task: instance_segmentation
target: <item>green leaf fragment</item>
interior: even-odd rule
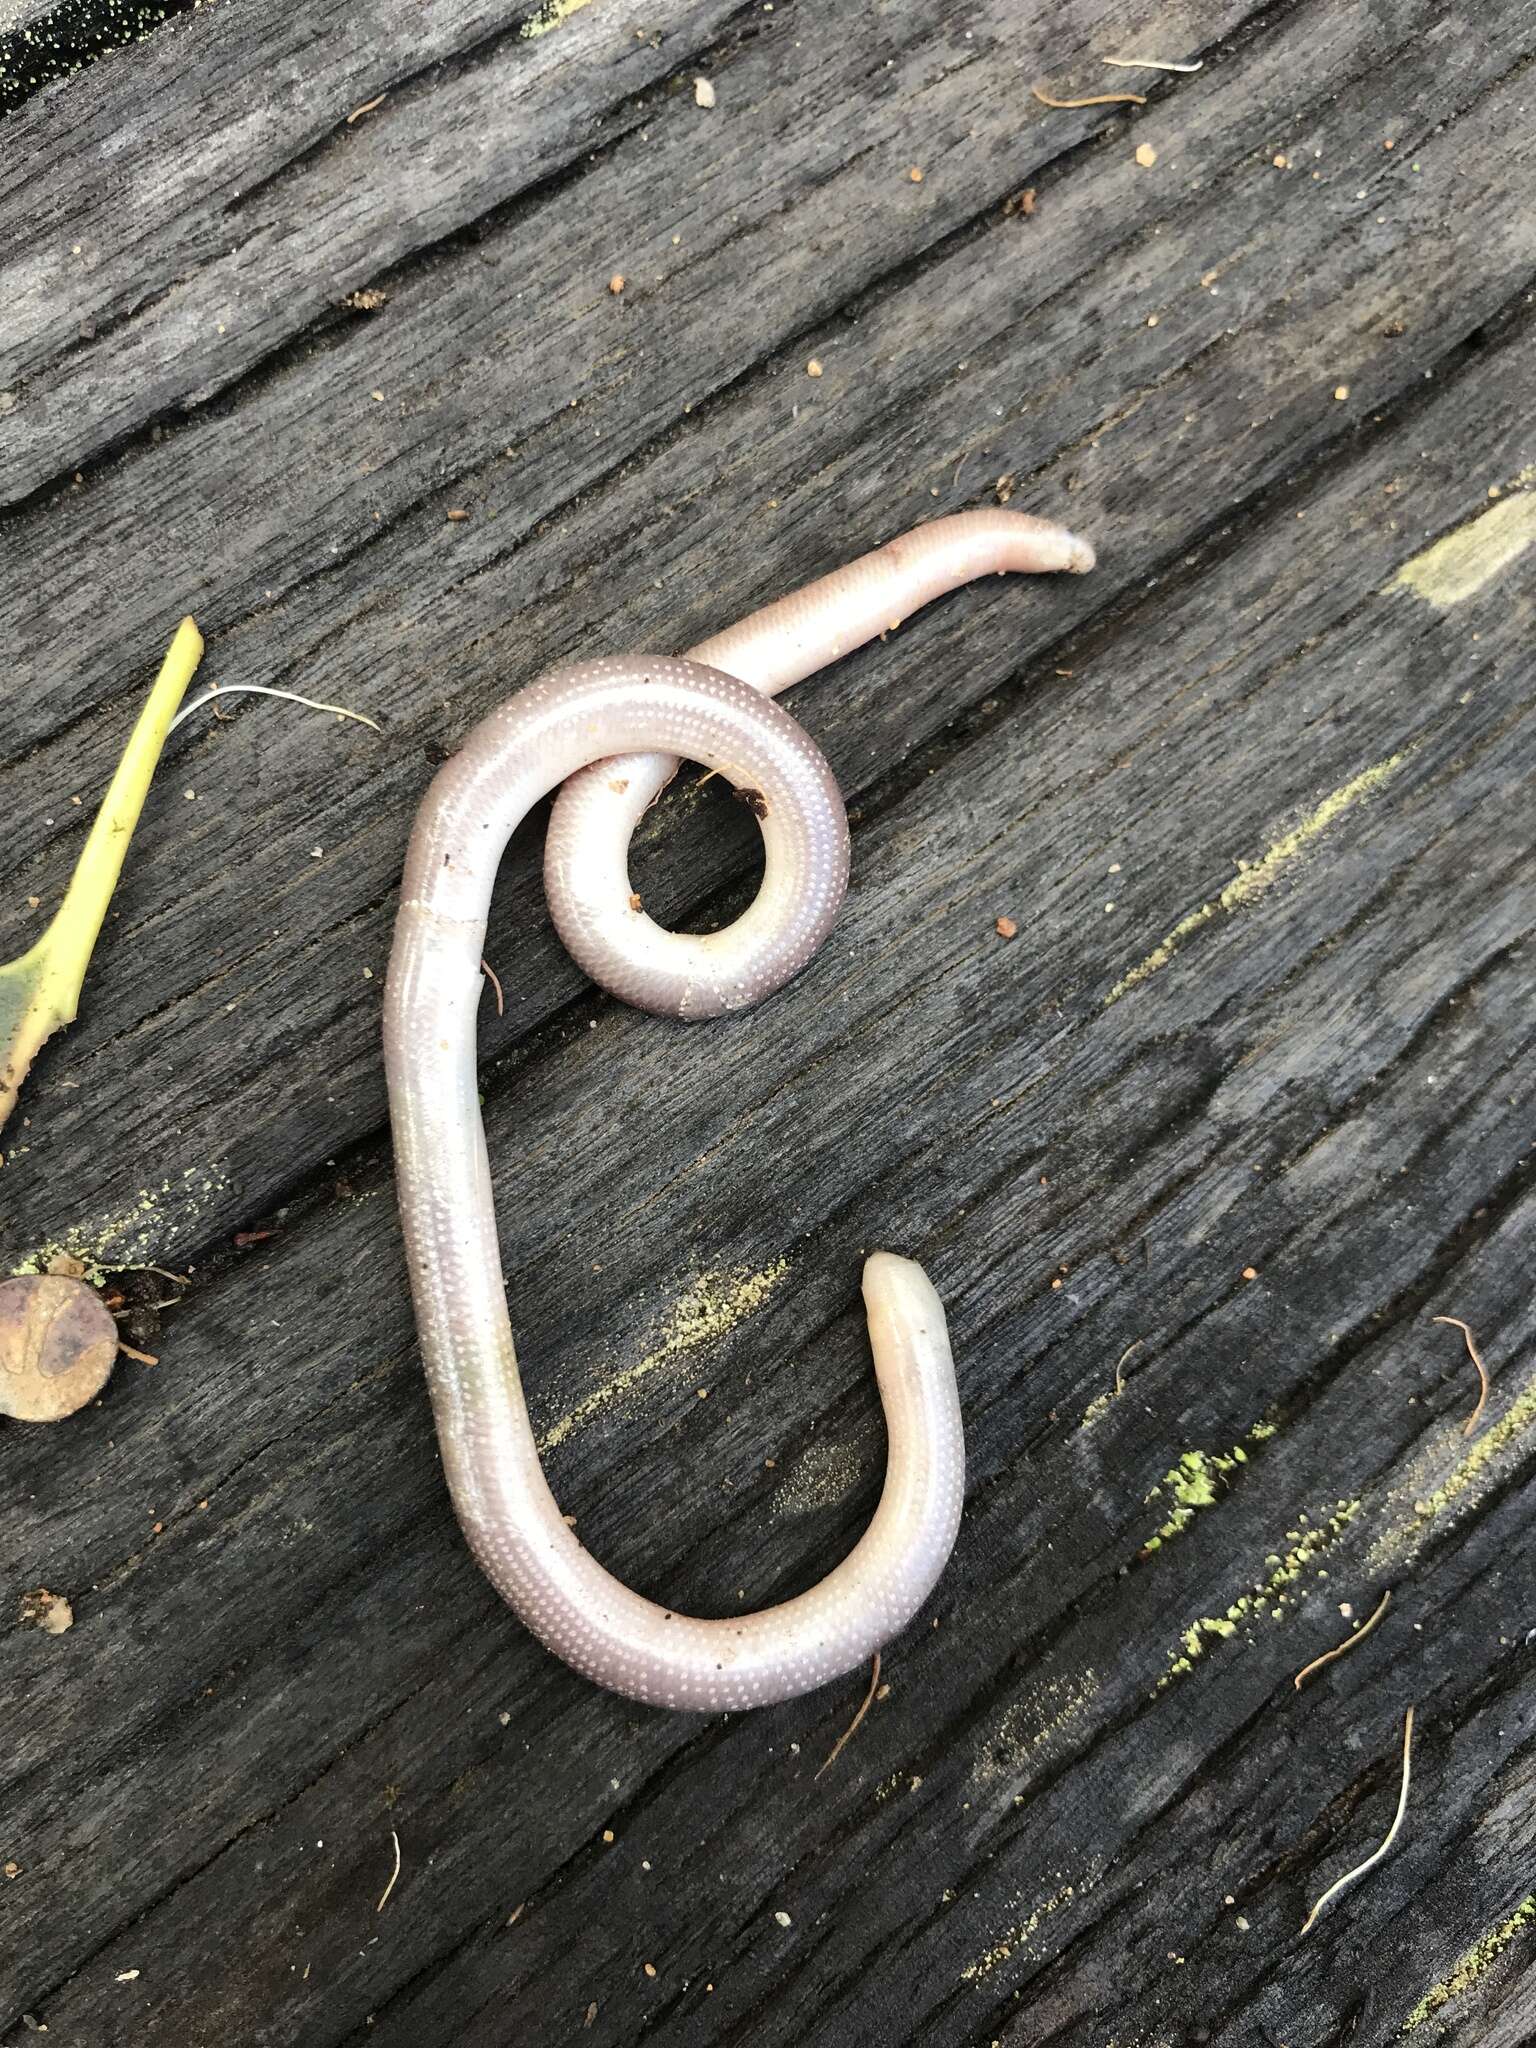
[[[44,933],[27,953],[0,967],[0,1126],[4,1125],[36,1053],[55,1031],[74,1021],[85,975],[170,725],[202,656],[204,643],[191,617],[182,621],[109,785],[59,910]]]

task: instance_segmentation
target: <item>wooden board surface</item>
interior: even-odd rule
[[[1334,4],[821,5],[221,0],[31,96],[0,123],[0,625],[11,666],[0,749],[0,958],[41,928],[174,620],[191,609],[208,635],[207,681],[292,688],[378,717],[384,734],[250,697],[174,736],[73,1029],[38,1061],[0,1166],[0,1271],[68,1250],[111,1272],[149,1262],[192,1278],[123,1277],[148,1369],[124,1360],[100,1406],[53,1429],[4,1427],[3,1610],[45,1585],[73,1602],[73,1629],[0,1633],[0,2041],[208,2043],[1143,2048],[1453,2041],[1516,2048],[1536,2034],[1536,1317],[1530,1281],[1536,395],[1535,5]],[[512,687],[573,652],[681,645],[928,516],[999,498],[1079,527],[1101,552],[1092,578],[1005,580],[957,594],[791,696],[850,799],[855,880],[841,925],[801,979],[753,1015],[684,1032],[596,997],[549,933],[531,827],[508,858],[489,936],[508,1008],[483,1020],[483,1091],[518,1345],[553,1484],[590,1546],[629,1581],[704,1613],[758,1605],[811,1584],[855,1537],[878,1495],[884,1442],[856,1300],[859,1254],[881,1243],[922,1257],[950,1307],[969,1438],[968,1512],[938,1595],[884,1659],[888,1690],[823,1777],[864,1680],[747,1717],[674,1719],[595,1692],[532,1644],[474,1569],[444,1498],[398,1254],[378,1045],[382,974],[404,837],[435,760]],[[687,781],[642,828],[635,884],[666,921],[717,923],[751,894],[755,835],[740,805]],[[1413,1794],[1393,1856],[1297,1939],[1309,1903],[1387,1833],[1407,1706],[1418,1709]],[[1298,1694],[1291,1678],[1392,1590],[1381,1626]],[[1465,1438],[1477,1374],[1441,1313],[1471,1324],[1493,1379],[1485,1420]],[[1031,89],[1147,92],[1146,106],[1048,111]],[[1123,52],[1204,60],[1191,76],[1105,69]]]

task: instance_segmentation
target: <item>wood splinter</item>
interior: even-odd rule
[[[1468,1353],[1479,1375],[1480,1393],[1476,1406],[1463,1427],[1464,1438],[1474,1434],[1483,1415],[1490,1392],[1489,1376],[1471,1331],[1467,1324],[1458,1317],[1438,1315],[1431,1319],[1436,1323],[1456,1327],[1462,1332]]]
[[[499,1017],[504,1015],[504,999],[502,987],[498,977],[483,955],[480,963],[482,972],[489,981],[494,992],[497,1013]]]
[[[1373,1631],[1390,1604],[1391,1594],[1390,1589],[1384,1593],[1377,1607],[1365,1624],[1341,1643],[1309,1662],[1294,1676],[1294,1686],[1299,1691],[1307,1678],[1325,1665],[1341,1657]]]
[[[1031,92],[1038,102],[1051,109],[1066,110],[1121,103],[1147,104],[1146,95],[1130,92],[1105,94],[1066,99],[1053,97],[1037,87],[1032,87]]]
[[[1410,1705],[1405,1716],[1403,1742],[1401,1787],[1396,1812],[1388,1833],[1378,1848],[1362,1863],[1346,1872],[1324,1891],[1312,1907],[1300,1931],[1302,1938],[1307,1935],[1326,1906],[1341,1892],[1365,1875],[1387,1856],[1396,1839],[1406,1812],[1411,1780],[1411,1746],[1415,1709]]]
[[[397,1831],[391,1830],[392,1841],[394,1849],[394,1866],[385,1889],[376,1906],[376,1912],[381,1914],[400,1876],[402,1864],[402,1853]]]
[[[840,1737],[824,1762],[815,1774],[818,1779],[830,1768],[862,1723],[875,1699],[880,1680],[881,1654],[878,1648],[874,1654],[869,1687],[861,1704],[848,1727]]]

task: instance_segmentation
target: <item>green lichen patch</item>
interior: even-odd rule
[[[1536,1927],[1536,1893],[1526,1896],[1507,1919],[1484,1936],[1463,1955],[1449,1974],[1430,1989],[1409,2014],[1402,2030],[1404,2035],[1414,2032],[1438,2011],[1471,1988],[1524,1929]]]
[[[1230,1488],[1230,1475],[1249,1462],[1249,1447],[1265,1443],[1277,1433],[1277,1425],[1262,1420],[1251,1427],[1242,1442],[1221,1453],[1209,1453],[1196,1449],[1187,1450],[1146,1498],[1148,1504],[1166,1500],[1172,1503],[1166,1519],[1142,1547],[1142,1556],[1154,1553],[1187,1529],[1200,1511],[1217,1506]]]
[[[1244,1626],[1263,1619],[1280,1622],[1300,1598],[1299,1588],[1318,1558],[1327,1551],[1362,1510],[1361,1501],[1340,1499],[1331,1511],[1314,1520],[1305,1514],[1297,1518],[1298,1526],[1286,1532],[1287,1549],[1266,1555],[1263,1573],[1218,1616],[1196,1618],[1180,1636],[1180,1649],[1172,1654],[1167,1670],[1157,1682],[1160,1691],[1189,1672],[1213,1641],[1229,1640]]]

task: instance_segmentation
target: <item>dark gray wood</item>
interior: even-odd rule
[[[178,15],[193,11],[204,0],[158,0],[158,4],[143,4],[143,0],[0,0],[0,115],[13,110],[62,79],[74,78],[101,56],[156,33]]]
[[[1528,2041],[1536,2002],[1532,1320],[1530,1284],[1531,551],[1501,556],[1535,463],[1530,4],[1462,15],[1419,4],[1056,10],[1048,24],[1009,6],[583,8],[530,36],[525,9],[230,1],[41,93],[0,126],[0,441],[8,691],[0,956],[17,950],[64,884],[85,820],[176,615],[197,613],[217,681],[276,683],[382,715],[385,737],[252,698],[176,736],[74,1029],[38,1061],[0,1172],[0,1267],[53,1247],[193,1272],[191,1287],[123,1277],[159,1366],[122,1365],[101,1406],[52,1430],[5,1430],[4,1586],[66,1593],[76,1626],[4,1635],[0,2038],[91,2042],[861,2044],[1379,2043]],[[593,996],[546,930],[532,830],[511,855],[490,936],[509,1011],[484,1018],[486,1111],[519,1346],[554,1485],[592,1547],[634,1583],[713,1613],[804,1587],[851,1541],[876,1498],[884,1443],[855,1301],[859,1254],[880,1243],[922,1255],[951,1309],[970,1446],[968,1515],[936,1601],[886,1656],[888,1693],[820,1779],[863,1683],[720,1723],[667,1718],[596,1693],[533,1646],[475,1572],[444,1501],[398,1257],[377,1051],[378,1003],[400,849],[435,754],[517,682],[576,649],[679,645],[923,517],[998,495],[1072,520],[1102,551],[1094,577],[965,591],[793,695],[851,797],[856,879],[840,928],[800,980],[754,1015],[684,1033]],[[722,919],[751,889],[753,832],[740,806],[687,782],[646,821],[636,885],[671,918]],[[1297,1942],[1308,1903],[1386,1833],[1406,1705],[1418,1705],[1414,1793],[1396,1854]],[[1483,535],[1485,582],[1448,604],[1397,581],[1439,536]],[[1294,1675],[1391,1587],[1374,1637],[1296,1693]],[[1048,112],[1028,90],[1149,88],[1146,108]],[[1463,1439],[1477,1376],[1439,1313],[1471,1323],[1494,1380],[1485,1423]],[[1191,78],[1100,69],[1132,47],[1207,61]]]

